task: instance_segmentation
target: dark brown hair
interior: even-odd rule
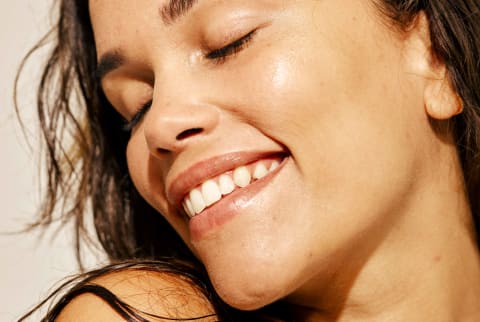
[[[46,37],[27,56],[24,61],[46,42],[53,40],[54,46],[44,69],[38,88],[37,109],[46,150],[46,164],[47,186],[41,207],[40,218],[32,227],[47,226],[55,220],[55,213],[64,221],[74,220],[77,257],[80,263],[80,243],[89,240],[85,227],[86,214],[92,214],[96,233],[103,248],[111,260],[169,257],[192,259],[192,255],[173,229],[164,219],[139,196],[129,178],[125,154],[129,133],[122,130],[123,120],[111,107],[101,91],[96,76],[96,54],[87,1],[61,0],[58,4],[58,22]]]
[[[168,223],[139,196],[128,175],[125,152],[129,134],[122,130],[122,119],[114,110],[103,95],[96,77],[96,54],[87,1],[61,0],[58,4],[58,22],[45,41],[52,38],[54,46],[43,73],[38,91],[37,108],[47,154],[46,169],[48,184],[37,226],[47,225],[53,221],[55,212],[62,218],[75,220],[77,251],[85,231],[85,217],[89,212],[93,214],[96,233],[105,251],[112,260],[171,257],[193,261],[193,256]],[[419,12],[424,12],[429,19],[432,45],[436,56],[446,64],[451,81],[464,102],[464,112],[453,120],[454,133],[477,231],[480,230],[480,24],[480,2],[476,0],[378,0],[374,2],[393,29],[407,30]],[[69,134],[70,140],[64,138]]]

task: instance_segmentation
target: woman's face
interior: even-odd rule
[[[141,195],[168,220],[206,267],[219,294],[231,305],[244,309],[252,309],[286,296],[294,301],[312,298],[311,290],[323,287],[353,263],[362,262],[409,205],[416,186],[415,176],[427,160],[425,143],[430,137],[418,78],[410,72],[400,37],[396,37],[379,17],[371,2],[362,0],[317,1],[265,0],[132,1],[128,0],[89,0],[104,90],[109,100],[127,120],[134,119],[127,155],[131,177]],[[150,100],[151,106],[135,113]]]

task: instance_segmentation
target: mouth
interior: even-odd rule
[[[190,219],[200,214],[237,190],[243,189],[266,177],[277,169],[285,158],[285,155],[277,155],[261,159],[247,164],[241,165],[226,171],[214,177],[207,179],[189,191],[182,200],[181,204],[186,214]]]

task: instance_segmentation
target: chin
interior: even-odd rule
[[[225,285],[221,282],[214,285],[217,292],[224,302],[237,309],[248,311],[259,309],[276,301],[283,297],[283,292],[279,292],[278,288],[273,285],[266,285],[257,282],[252,285],[246,283],[234,287],[230,285]]]
[[[249,311],[259,309],[287,296],[289,294],[293,292],[300,282],[295,276],[299,273],[294,269],[288,269],[283,265],[276,265],[272,262],[268,264],[262,265],[257,263],[245,266],[245,269],[211,270],[209,272],[211,280],[215,289],[224,302],[237,309]]]

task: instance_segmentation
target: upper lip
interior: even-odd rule
[[[245,151],[243,152],[235,152],[213,157],[194,164],[182,172],[175,176],[171,183],[167,188],[167,198],[173,205],[180,206],[187,193],[208,179],[214,177],[243,165],[245,165],[259,160],[277,155],[285,154],[277,151],[261,152],[263,151]]]

